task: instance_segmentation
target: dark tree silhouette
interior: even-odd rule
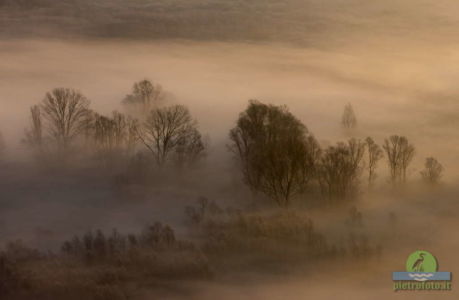
[[[422,177],[424,181],[430,184],[437,184],[441,178],[444,169],[443,167],[436,159],[432,157],[428,157],[425,161],[425,166],[424,170],[420,172]]]
[[[136,136],[136,132],[138,125],[137,120],[128,117],[116,111],[114,111],[111,118],[96,114],[95,116],[94,129],[94,141],[96,148],[104,162],[110,163],[115,159],[120,157],[120,155],[131,155],[137,139]]]
[[[145,79],[135,83],[132,89],[132,93],[126,96],[123,101],[123,104],[133,107],[134,109],[142,115],[148,114],[152,109],[157,108],[159,103],[165,98],[165,94],[161,86],[162,85],[152,83],[151,81]]]
[[[142,127],[138,131],[138,136],[140,140],[154,156],[158,165],[163,165],[170,160],[175,160],[179,159],[183,160],[199,158],[204,152],[205,146],[197,127],[197,122],[194,120],[186,107],[181,105],[176,105],[168,107],[153,109],[148,116]]]
[[[30,114],[31,124],[29,129],[26,129],[25,134],[26,135],[25,140],[26,144],[32,147],[36,147],[41,149],[43,145],[43,132],[41,112],[39,105],[35,105],[30,108]]]
[[[247,109],[239,116],[236,127],[230,131],[230,138],[232,142],[230,149],[235,153],[241,164],[244,181],[252,190],[261,192],[273,199],[281,206],[288,206],[292,197],[302,192],[315,174],[320,151],[319,145],[304,125],[289,112],[286,107],[267,105],[252,99]]]
[[[88,114],[89,101],[81,93],[71,89],[65,88],[57,88],[52,91],[47,93],[40,107],[41,114],[46,122],[46,129],[49,135],[56,143],[59,150],[66,150],[75,138],[84,131],[85,125],[85,120]]]
[[[185,135],[178,140],[174,156],[177,166],[182,167],[190,166],[192,165],[205,155],[206,143],[204,142],[200,132],[196,129],[194,129],[189,132],[189,134]]]
[[[350,105],[352,104],[347,104],[344,109],[341,122],[342,126],[347,129],[351,129],[356,127],[357,125],[357,119],[354,112],[353,107]]]
[[[25,137],[23,141],[26,146],[31,150],[38,159],[42,158],[42,156],[45,152],[45,147],[43,127],[42,120],[41,110],[39,105],[35,105],[30,108],[30,127],[25,130]]]
[[[407,138],[402,136],[393,135],[388,139],[386,139],[383,148],[385,150],[390,170],[391,181],[395,184],[403,182],[406,182],[406,171],[414,156],[415,150],[414,146],[410,144]]]
[[[376,172],[375,172],[377,165],[378,161],[382,158],[383,154],[381,147],[377,145],[371,137],[367,137],[365,141],[368,152],[368,182],[369,186],[372,186],[376,177]]]
[[[357,190],[359,175],[361,174],[365,144],[359,140],[352,139],[345,143],[339,143],[335,146],[331,146],[325,150],[324,154],[321,159],[319,169],[319,181],[323,193],[327,196],[330,201],[349,198],[353,196]]]

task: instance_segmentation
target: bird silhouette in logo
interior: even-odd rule
[[[413,265],[412,268],[414,272],[423,272],[424,270],[423,265],[425,253],[421,253],[419,254],[420,258],[417,259]]]

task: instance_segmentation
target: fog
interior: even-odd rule
[[[459,245],[454,232],[459,226],[456,182],[459,178],[459,147],[457,91],[459,52],[457,4],[447,1],[290,1],[278,2],[242,1],[231,5],[221,1],[149,1],[126,4],[121,1],[64,1],[58,5],[48,1],[0,1],[0,56],[0,129],[6,144],[5,158],[0,164],[0,246],[18,239],[41,251],[58,251],[63,241],[91,230],[116,228],[124,233],[137,232],[155,220],[170,224],[180,239],[198,241],[184,217],[185,206],[194,205],[199,197],[206,197],[219,205],[254,212],[275,210],[263,196],[254,196],[243,183],[228,148],[228,135],[250,99],[287,107],[314,135],[323,148],[353,137],[361,139],[371,136],[379,144],[393,134],[406,136],[417,149],[408,171],[409,181],[402,191],[393,191],[389,186],[387,161],[383,158],[379,163],[375,190],[362,187],[355,205],[363,215],[363,228],[347,227],[349,206],[333,208],[321,206],[314,193],[312,204],[302,204],[300,199],[289,209],[313,220],[315,229],[332,244],[343,242],[350,233],[368,235],[371,244],[383,246],[382,254],[367,260],[318,260],[265,272],[249,267],[235,271],[216,270],[213,279],[171,280],[140,288],[132,299],[319,299],[420,299],[457,298],[453,280],[453,291],[394,292],[391,272],[405,270],[406,256],[418,249],[428,250],[436,256],[442,271],[459,272],[457,256]],[[72,168],[60,170],[38,168],[24,139],[24,130],[30,126],[30,106],[40,103],[47,92],[57,87],[75,88],[88,98],[94,111],[108,115],[114,110],[123,111],[122,101],[131,91],[134,83],[145,78],[161,85],[167,93],[167,104],[185,104],[198,122],[199,129],[209,142],[205,161],[195,169],[182,173],[154,174],[152,183],[130,185],[121,191],[115,186],[113,173],[76,158]],[[432,189],[422,184],[420,174],[426,157],[436,157],[444,167],[441,183]],[[340,122],[344,106],[352,103],[359,124],[351,133],[343,129]],[[398,219],[392,227],[391,213]]]
[[[139,78],[148,78],[159,83],[174,96],[176,102],[188,105],[198,120],[203,131],[209,134],[214,144],[224,142],[228,131],[249,99],[258,99],[275,104],[286,105],[300,118],[317,137],[325,141],[334,141],[340,138],[340,120],[342,108],[348,101],[355,107],[359,120],[359,136],[371,135],[380,141],[388,135],[395,133],[406,135],[415,140],[421,158],[430,155],[440,156],[447,166],[448,178],[456,175],[452,165],[457,163],[452,150],[457,147],[453,142],[456,137],[454,111],[455,75],[453,63],[456,59],[453,46],[399,43],[396,50],[388,51],[385,47],[398,42],[391,39],[375,41],[369,38],[364,45],[351,45],[337,49],[322,51],[317,49],[250,43],[240,43],[152,42],[120,41],[114,40],[61,42],[53,40],[2,41],[1,54],[2,79],[1,84],[2,97],[1,126],[8,142],[14,150],[28,120],[28,107],[41,100],[46,92],[54,87],[75,87],[89,98],[94,109],[106,113],[119,108],[121,100],[130,90],[132,83]]]

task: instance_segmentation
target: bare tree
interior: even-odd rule
[[[433,184],[437,184],[441,178],[442,176],[443,171],[443,167],[436,159],[432,157],[428,157],[425,162],[425,166],[424,170],[420,172],[423,179],[428,183]]]
[[[95,116],[94,129],[94,143],[101,159],[105,162],[111,164],[115,158],[119,159],[121,155],[129,156],[134,148],[136,141],[136,137],[137,121],[118,112],[114,111],[111,118],[96,114]]]
[[[152,109],[157,108],[159,103],[165,98],[165,94],[161,86],[162,85],[152,83],[151,81],[145,79],[135,83],[132,90],[132,93],[126,96],[123,101],[123,104],[134,107],[141,115],[150,112]]]
[[[369,186],[372,186],[376,177],[376,173],[375,172],[377,165],[378,161],[382,158],[383,154],[381,147],[377,145],[371,137],[367,137],[366,140],[365,140],[368,152],[368,182]]]
[[[415,149],[413,145],[409,144],[407,139],[403,140],[402,141],[401,153],[400,157],[401,165],[402,181],[405,182],[407,177],[406,175],[409,164],[411,163],[415,153]]]
[[[406,182],[406,171],[414,156],[415,150],[414,146],[410,144],[407,138],[402,136],[393,135],[388,139],[386,139],[383,148],[385,150],[390,170],[391,181],[395,184],[403,182]]]
[[[127,128],[125,140],[126,150],[129,156],[134,155],[134,151],[138,142],[138,134],[140,125],[138,120],[134,118],[128,117],[127,118],[126,122],[127,124]]]
[[[288,206],[292,197],[301,193],[315,174],[317,161],[320,154],[320,149],[317,142],[304,125],[289,112],[286,107],[267,105],[252,99],[247,109],[240,115],[236,127],[230,131],[230,138],[232,142],[230,149],[235,153],[241,164],[244,180],[252,190],[261,192],[274,200],[281,206]]]
[[[365,148],[365,144],[359,140],[352,139],[345,143],[339,143],[335,146],[332,146],[325,150],[324,154],[321,159],[319,169],[319,181],[323,193],[326,194],[330,201],[348,198],[356,194],[358,186],[358,180],[363,167],[363,157]]]
[[[114,129],[115,125],[113,120],[107,117],[99,115],[96,115],[95,119],[94,130],[94,138],[96,149],[103,161],[108,162],[112,160],[112,156],[115,149],[116,144],[115,139],[115,131]]]
[[[305,150],[303,163],[302,174],[303,180],[306,185],[313,179],[317,178],[318,172],[318,167],[322,153],[323,152],[320,146],[315,137],[312,134],[308,133],[304,144],[304,152]]]
[[[82,122],[82,128],[83,126],[82,134],[84,141],[85,146],[89,149],[94,146],[93,142],[94,142],[95,129],[95,125],[96,119],[98,115],[97,113],[89,109],[88,110],[84,119]]]
[[[352,104],[347,104],[344,109],[341,122],[342,126],[347,129],[351,129],[356,127],[357,125],[357,119],[354,112],[353,107],[350,105]]]
[[[197,127],[197,123],[191,116],[188,109],[184,106],[180,105],[176,105],[168,107],[153,109],[148,116],[142,127],[138,132],[138,136],[140,140],[154,156],[158,165],[163,165],[168,161],[173,159],[173,157],[187,148],[193,152],[189,154],[197,157],[204,152],[204,144],[198,131]]]
[[[39,105],[35,105],[30,108],[30,127],[25,130],[25,136],[24,143],[34,151],[38,155],[43,154],[44,148],[44,141],[42,121],[41,110]]]
[[[41,113],[46,123],[46,129],[48,132],[50,137],[56,142],[58,149],[63,150],[67,149],[76,137],[83,132],[86,124],[85,121],[88,113],[89,101],[80,93],[74,90],[66,88],[57,88],[52,91],[47,93],[41,105]]]
[[[196,162],[205,155],[206,145],[199,131],[195,129],[190,131],[188,135],[184,136],[178,140],[177,145],[175,152],[175,160],[176,164],[180,167],[189,166]]]

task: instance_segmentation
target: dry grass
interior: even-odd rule
[[[20,242],[9,243],[0,256],[0,299],[78,299],[111,300],[134,299],[140,290],[154,290],[168,282],[178,282],[182,280],[210,279],[229,272],[264,271],[275,272],[304,266],[315,261],[325,261],[334,259],[345,255],[359,259],[370,257],[377,252],[365,237],[351,235],[345,245],[332,245],[327,242],[325,236],[317,232],[311,219],[307,218],[296,212],[283,210],[265,213],[245,213],[235,210],[224,210],[206,199],[201,197],[197,207],[189,207],[186,211],[197,239],[196,244],[177,239],[173,230],[169,226],[157,223],[147,227],[139,234],[121,234],[115,230],[109,234],[99,231],[86,233],[82,236],[76,236],[62,244],[62,250],[55,254],[49,253],[45,254],[27,247]]]
[[[63,243],[62,251],[57,254],[41,254],[37,251],[30,249],[19,243],[12,244],[6,247],[0,258],[0,299],[84,299],[107,300],[130,299],[135,294],[139,287],[145,288],[152,287],[165,280],[174,280],[208,278],[210,274],[206,259],[202,254],[193,244],[176,239],[172,229],[159,223],[147,227],[140,235],[123,235],[115,231],[106,236],[101,230],[95,233],[89,232],[82,237],[75,237],[71,240]]]

